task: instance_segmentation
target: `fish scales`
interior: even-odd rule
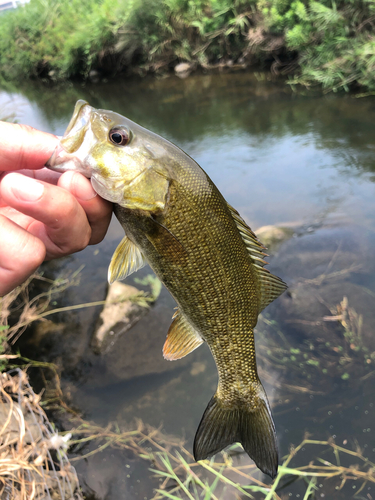
[[[212,193],[205,199],[206,203],[193,204],[187,196],[189,188],[194,192],[199,191],[201,179],[197,183],[185,176],[174,189],[171,185],[170,205],[174,207],[174,211],[168,211],[165,216],[160,216],[160,221],[176,238],[187,251],[183,262],[163,258],[163,253],[168,253],[168,248],[162,248],[156,252],[155,247],[150,241],[147,245],[138,235],[144,235],[148,216],[142,225],[142,217],[121,207],[116,207],[116,214],[125,230],[142,248],[146,259],[165,284],[195,328],[199,330],[213,352],[227,352],[232,362],[226,371],[234,373],[233,378],[247,376],[252,373],[251,380],[255,379],[255,370],[251,370],[250,366],[255,363],[255,353],[253,345],[251,329],[255,326],[257,315],[257,303],[254,272],[246,249],[219,193],[212,186]],[[243,359],[234,356],[240,349],[231,350],[231,346],[235,347],[238,341],[242,344],[252,346],[249,350],[251,357]],[[220,223],[211,227],[203,223],[206,218],[210,220],[214,210]],[[247,371],[236,369],[238,362],[249,367]],[[221,358],[214,355],[219,367]],[[232,258],[228,253],[228,244],[232,251]],[[181,189],[185,182],[188,189]],[[209,180],[205,178],[205,183],[210,184]],[[192,304],[191,296],[196,297]],[[199,276],[196,272],[199,264]]]
[[[114,211],[125,231],[125,237],[114,254],[109,271],[110,280],[121,279],[142,266],[146,260],[176,300],[178,307],[168,334],[163,352],[166,359],[175,360],[186,355],[205,341],[212,352],[218,371],[218,388],[208,405],[197,430],[194,445],[194,455],[197,460],[209,457],[237,440],[262,471],[274,477],[277,471],[277,447],[275,429],[267,397],[257,374],[255,348],[253,331],[260,311],[286,288],[283,282],[263,269],[263,247],[236,211],[226,203],[223,197],[206,173],[187,155],[174,145],[116,113],[92,108],[83,101],[79,101],[60,148],[50,161],[50,166],[56,170],[76,169],[91,178],[93,186],[100,195],[114,202]]]

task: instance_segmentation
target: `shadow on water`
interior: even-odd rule
[[[373,255],[375,240],[374,154],[375,148],[375,102],[373,98],[356,99],[351,96],[298,95],[274,82],[247,74],[194,75],[186,80],[175,79],[130,81],[119,80],[84,86],[74,85],[58,88],[27,87],[0,95],[0,102],[11,102],[20,121],[59,134],[63,133],[77,99],[87,99],[93,106],[116,111],[168,138],[188,152],[209,174],[230,204],[237,208],[253,229],[268,224],[291,227],[295,235],[271,253],[269,269],[288,283],[290,290],[266,309],[258,324],[256,340],[260,371],[273,407],[282,456],[307,433],[320,440],[334,438],[338,444],[361,448],[368,460],[375,460],[374,393],[375,354],[374,325],[375,269]],[[156,427],[162,425],[165,432],[185,437],[189,450],[201,416],[216,387],[216,370],[208,349],[203,347],[174,364],[162,359],[161,350],[173,314],[174,302],[164,288],[158,300],[133,328],[117,339],[110,349],[98,356],[91,348],[92,336],[100,311],[98,307],[56,315],[54,324],[23,337],[20,346],[28,355],[56,362],[63,370],[63,386],[73,405],[88,418],[104,426],[112,420],[125,425],[137,417]],[[108,451],[77,466],[84,481],[99,499],[149,498],[152,485],[145,480],[147,467],[116,451]],[[68,289],[57,301],[57,307],[104,299],[106,292],[106,277],[109,260],[124,232],[113,220],[107,237],[100,245],[44,267],[45,272],[54,276],[66,269],[76,269],[84,262],[80,286]],[[339,491],[334,484],[322,481],[316,497],[351,498],[355,492],[351,484]],[[279,494],[283,498],[303,498],[303,489],[299,483],[285,486]],[[293,460],[292,465],[307,464],[314,454],[307,448]],[[130,462],[134,479],[121,476],[124,464]],[[365,487],[362,498],[375,498],[370,486]],[[146,267],[136,275],[145,277],[151,270]],[[135,284],[133,275],[126,282]]]

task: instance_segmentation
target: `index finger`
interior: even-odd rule
[[[42,168],[52,154],[58,143],[58,138],[51,134],[39,131],[27,125],[14,124],[0,121],[0,171],[5,171],[25,169],[30,169],[32,170]]]

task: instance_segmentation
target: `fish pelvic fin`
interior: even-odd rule
[[[222,406],[216,392],[210,401],[203,415],[194,440],[194,457],[196,461],[203,460],[212,456],[234,442],[239,442],[250,457],[261,471],[273,478],[277,475],[278,463],[278,452],[275,427],[266,395],[262,386],[260,384],[259,397],[256,408],[241,407],[232,409]]]
[[[174,360],[181,359],[200,346],[204,341],[197,331],[192,327],[178,309],[173,316],[173,321],[169,329],[163,349],[163,355],[166,360]]]

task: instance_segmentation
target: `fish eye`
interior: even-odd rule
[[[124,146],[128,144],[130,140],[130,136],[128,132],[125,129],[116,127],[110,130],[109,134],[109,138],[112,143],[119,146]]]

